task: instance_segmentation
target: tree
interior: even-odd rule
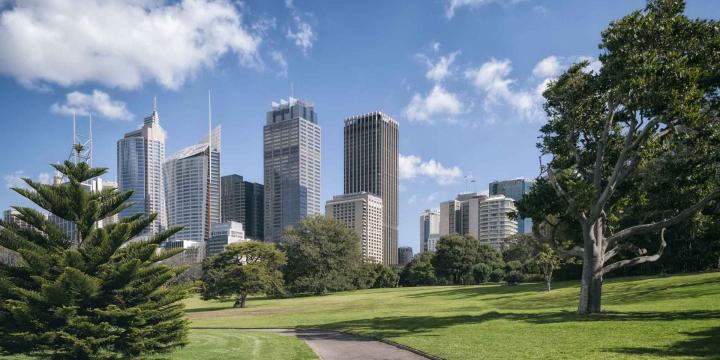
[[[200,293],[203,299],[220,299],[235,298],[234,307],[244,308],[248,295],[263,293],[268,294],[282,293],[283,285],[283,275],[280,268],[286,264],[286,257],[282,252],[276,249],[276,245],[253,241],[230,244],[224,251],[217,255],[203,261],[203,281]]]
[[[472,270],[474,279],[476,283],[487,283],[490,279],[490,274],[492,273],[493,269],[491,266],[485,263],[479,263],[474,265]]]
[[[452,234],[441,237],[436,246],[436,251],[435,255],[432,259],[432,263],[438,276],[449,278],[454,284],[460,284],[472,277],[472,268],[478,261],[479,242],[473,236],[464,236],[456,234]]]
[[[390,288],[398,286],[399,278],[399,274],[398,270],[394,267],[378,263],[376,266],[376,277],[372,288]]]
[[[182,300],[188,291],[186,287],[166,285],[167,281],[183,271],[159,263],[183,250],[159,251],[159,244],[182,228],[172,228],[144,241],[132,242],[156,217],[155,213],[145,217],[139,214],[121,219],[118,223],[98,228],[97,222],[130,207],[127,200],[133,192],[120,193],[116,190],[88,191],[83,184],[106,172],[106,168],[91,168],[85,163],[66,163],[52,166],[68,178],[68,182],[60,185],[47,185],[24,179],[30,189],[14,188],[16,192],[53,214],[74,224],[77,236],[73,239],[68,238],[64,231],[38,211],[28,207],[16,207],[19,219],[30,225],[32,229],[23,229],[8,223],[0,223],[0,245],[18,253],[22,259],[14,266],[0,264],[0,351],[3,355],[24,354],[32,357],[58,359],[128,359],[169,352],[187,342],[187,323],[184,319]]]
[[[360,240],[357,234],[336,219],[320,216],[312,216],[305,219],[285,232],[285,239],[281,246],[287,254],[287,264],[284,269],[285,278],[287,287],[292,293],[310,293],[321,294],[330,291],[340,291],[353,289],[355,285],[354,278],[362,261]]]
[[[548,181],[567,209],[563,212],[579,224],[583,244],[572,250],[583,258],[583,271],[578,312],[584,314],[600,312],[603,276],[618,269],[658,260],[666,249],[665,229],[683,221],[709,206],[720,194],[717,188],[706,190],[684,209],[668,209],[650,214],[637,223],[627,225],[623,212],[633,200],[639,186],[663,175],[647,171],[659,162],[677,154],[673,150],[689,136],[699,140],[712,138],[708,128],[717,123],[719,72],[717,57],[720,29],[717,21],[691,20],[683,15],[684,2],[680,0],[649,0],[644,11],[637,11],[613,23],[602,34],[600,61],[603,67],[597,72],[587,70],[588,62],[572,65],[558,80],[550,84],[544,94],[549,122],[542,127],[540,147],[543,154],[552,155],[550,162],[544,166]],[[638,240],[652,234],[660,234],[652,253],[635,245]],[[663,194],[643,194],[650,197]]]
[[[548,293],[551,289],[551,283],[554,270],[558,269],[560,266],[560,259],[549,245],[543,244],[542,248],[533,261],[534,263],[540,271],[546,283],[546,286]]]
[[[399,281],[401,285],[406,286],[433,285],[437,284],[437,280],[432,262],[432,258],[435,256],[434,252],[422,252],[414,257],[403,269],[401,272]]]

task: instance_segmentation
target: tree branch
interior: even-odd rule
[[[598,147],[596,152],[596,156],[593,174],[593,182],[596,189],[598,189],[601,187],[602,175],[602,168],[604,155],[608,140],[610,130],[612,126],[616,112],[615,109],[615,105],[609,105],[609,113],[607,117],[601,138],[600,142],[598,142]]]
[[[624,229],[616,233],[607,239],[609,246],[611,246],[620,240],[632,236],[652,232],[678,223],[686,219],[701,209],[711,201],[719,197],[720,197],[720,189],[718,189],[695,204],[685,209],[675,216],[667,219],[649,224],[638,225]]]
[[[667,244],[664,237],[665,229],[666,228],[662,228],[660,235],[660,243],[658,251],[653,255],[639,256],[632,259],[626,260],[621,260],[608,265],[602,268],[599,272],[598,276],[602,276],[614,270],[627,266],[632,266],[648,262],[653,262],[658,260],[661,256]]]
[[[549,166],[547,170],[548,174],[548,179],[558,195],[563,198],[568,202],[570,208],[577,212],[577,216],[584,221],[586,218],[584,213],[580,211],[574,198],[567,193],[562,187],[559,183],[552,168]]]

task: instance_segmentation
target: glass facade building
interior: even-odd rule
[[[489,195],[503,195],[515,201],[520,201],[524,194],[528,193],[532,188],[534,181],[528,179],[521,178],[517,179],[500,181],[494,181],[489,184]],[[518,219],[518,227],[517,229],[518,233],[532,233],[532,220],[529,218]]]
[[[128,133],[121,139],[117,143],[118,188],[121,192],[134,191],[129,200],[134,204],[120,213],[121,218],[133,215],[141,212],[148,215],[156,212],[157,218],[147,229],[144,235],[151,235],[159,233],[167,228],[167,219],[165,201],[164,179],[162,166],[165,158],[165,145],[166,131],[160,127],[158,111],[154,109],[151,115],[144,119],[144,124],[142,128]]]
[[[267,112],[264,131],[264,240],[279,243],[287,227],[295,225],[305,217],[320,214],[321,160],[321,132],[316,113],[313,105],[301,100],[290,98],[279,103],[273,102],[271,111]]]
[[[200,143],[183,149],[169,157],[165,162],[163,168],[165,176],[166,199],[168,219],[168,226],[183,225],[184,229],[172,236],[170,241],[176,242],[181,241],[202,242],[209,239],[212,225],[221,222],[220,177],[220,127],[216,127],[212,133],[212,142],[204,138]]]

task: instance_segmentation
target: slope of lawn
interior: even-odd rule
[[[314,327],[333,328],[391,340],[449,359],[521,359],[528,358],[579,359],[644,359],[659,358],[682,359],[720,359],[720,272],[657,278],[625,278],[606,281],[603,292],[605,314],[582,318],[574,313],[579,290],[577,282],[555,283],[556,289],[549,293],[544,292],[541,284],[424,287],[410,288],[362,290],[322,296],[281,299],[249,299],[247,309],[232,309],[230,302],[206,302],[195,298],[187,300],[187,313],[193,327]]]

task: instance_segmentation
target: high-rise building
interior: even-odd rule
[[[522,199],[523,195],[530,192],[534,184],[533,180],[522,178],[517,179],[501,181],[494,181],[489,184],[489,195],[503,195],[515,201],[516,202]],[[517,229],[518,233],[532,233],[532,219],[528,218],[518,219]]]
[[[20,213],[16,210],[11,208],[3,211],[3,220],[5,223],[12,224],[22,229],[28,230],[32,230],[33,227],[19,218]]]
[[[179,151],[168,158],[163,165],[165,177],[166,200],[169,226],[183,225],[184,229],[171,237],[170,241],[190,241],[198,243],[202,243],[209,238],[212,224],[221,223],[220,178],[220,145],[221,130],[219,126],[212,131],[211,136],[207,137],[197,144],[190,146]]]
[[[307,102],[290,97],[288,101],[282,100],[278,103],[273,102],[271,111],[267,112],[264,130],[264,237],[266,241],[278,242],[282,239],[285,229],[296,224],[307,216],[320,214],[321,160],[321,132],[314,106]]]
[[[399,247],[398,250],[398,263],[401,267],[406,265],[412,261],[413,257],[413,252],[412,247]]]
[[[436,210],[425,209],[423,213],[420,216],[420,246],[419,248],[421,253],[423,252],[430,251],[428,245],[428,241],[431,235],[440,233],[440,212]]]
[[[246,238],[256,240],[264,240],[264,185],[262,184],[252,182],[244,181],[245,221],[243,224]]]
[[[120,217],[126,217],[141,212],[147,215],[154,213],[158,214],[156,220],[147,227],[145,235],[157,234],[167,228],[167,220],[163,172],[163,163],[165,159],[165,146],[166,132],[160,125],[159,115],[155,106],[151,115],[145,118],[142,128],[128,133],[117,142],[118,187],[121,192],[134,191],[129,200],[134,204],[120,213]]]
[[[384,249],[383,236],[383,204],[381,198],[372,194],[365,192],[360,193],[349,194],[334,196],[332,200],[327,201],[325,215],[336,219],[343,223],[351,230],[355,231],[361,240],[361,250],[364,258],[369,258],[376,262],[383,262],[384,257],[383,254]]]
[[[479,204],[477,223],[478,229],[477,235],[473,235],[483,244],[488,244],[500,251],[502,247],[504,239],[517,233],[517,221],[508,216],[509,213],[515,211],[514,201],[511,199],[502,195],[495,195],[487,198]]]
[[[428,239],[428,251],[431,252],[435,252],[437,244],[440,238],[440,234],[431,234]]]
[[[207,243],[206,257],[214,256],[225,250],[226,246],[235,243],[246,241],[245,234],[242,223],[232,221],[229,221],[217,224],[213,224],[211,235]]]
[[[479,240],[481,244],[491,245],[500,251],[504,239],[517,233],[517,222],[509,218],[508,214],[515,210],[513,200],[502,195],[488,196],[477,193],[465,193],[458,195],[456,199],[441,203],[440,212],[440,236],[452,234],[470,235]]]
[[[398,231],[398,143],[399,123],[389,116],[379,111],[367,114],[346,118],[344,128],[344,193],[348,194],[360,192],[367,192],[378,196],[382,199],[384,211],[383,218],[384,263],[388,265],[398,264],[397,253]]]
[[[242,176],[234,174],[221,177],[221,192],[222,222],[233,221],[243,223],[246,238],[261,240],[263,239],[263,214],[264,212],[263,185],[256,183],[244,181]]]

